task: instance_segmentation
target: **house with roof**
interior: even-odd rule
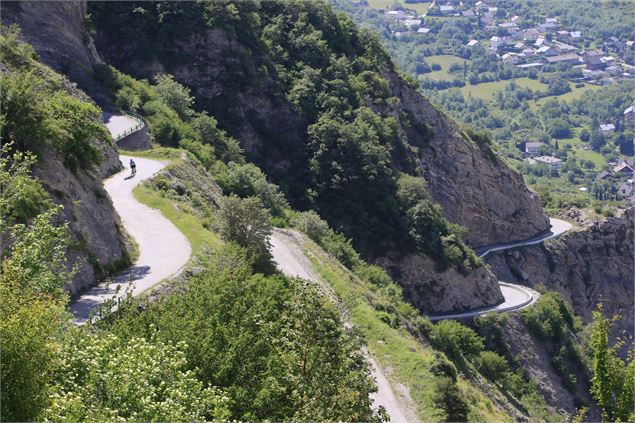
[[[478,41],[474,39],[470,39],[466,45],[467,46],[471,47],[479,43],[478,42]]]
[[[603,171],[597,175],[595,179],[596,181],[607,180],[611,177],[610,172],[606,171]]]
[[[490,49],[494,50],[495,51],[503,45],[504,45],[505,41],[505,37],[493,36],[490,39]]]
[[[539,31],[535,28],[529,28],[523,31],[523,40],[528,41],[534,41],[538,39],[539,37]]]
[[[441,5],[440,8],[440,12],[443,14],[453,14],[454,12],[454,6],[452,5]]]
[[[526,142],[525,145],[525,153],[532,154],[538,154],[539,152],[541,147],[545,145],[543,142]]]
[[[506,22],[498,24],[498,27],[503,28],[509,32],[511,34],[517,32],[519,29],[517,24],[512,22]]]
[[[577,54],[573,53],[568,53],[570,54],[559,55],[545,58],[549,64],[567,63],[565,64],[578,64],[579,62],[579,58]]]
[[[428,33],[432,30],[429,28],[422,27],[417,30],[417,33],[427,34]]]
[[[582,35],[581,31],[571,31],[569,34],[572,39],[578,39],[582,37]]]
[[[615,125],[610,123],[606,124],[600,124],[599,126],[601,131],[606,134],[607,133],[609,133],[615,131]]]
[[[630,129],[635,130],[635,106],[631,104],[631,106],[625,109],[622,116],[622,122],[623,126]]]
[[[626,161],[622,161],[622,162],[613,168],[613,172],[617,175],[624,176],[629,176],[633,175],[633,168],[631,164],[630,164]]]
[[[587,69],[594,70],[603,69],[607,66],[601,59],[602,55],[602,51],[593,50],[595,51],[584,51],[582,56]]]
[[[557,169],[561,167],[563,161],[561,159],[551,156],[539,156],[534,159],[536,162],[545,164],[549,165],[552,169]]]

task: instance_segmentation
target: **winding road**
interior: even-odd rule
[[[71,302],[70,307],[76,325],[85,324],[94,309],[110,299],[116,300],[125,295],[127,290],[131,290],[132,295],[136,296],[164,280],[178,273],[190,259],[191,247],[185,236],[166,218],[159,211],[139,203],[133,196],[132,191],[141,182],[152,177],[167,165],[163,162],[142,158],[133,158],[137,165],[137,174],[132,178],[128,165],[130,157],[120,156],[125,169],[104,181],[104,186],[109,195],[126,231],[136,241],[139,251],[139,258],[131,268],[117,276],[108,283],[102,283],[87,291]]]
[[[432,321],[451,319],[461,319],[474,317],[492,312],[502,312],[518,310],[533,304],[537,299],[539,294],[535,291],[520,285],[503,282],[498,282],[504,299],[502,303],[489,307],[457,313],[447,313],[435,315],[429,315],[428,318]],[[493,252],[513,249],[538,244],[550,239],[556,238],[571,229],[572,225],[569,223],[560,219],[550,218],[551,228],[536,236],[526,240],[484,247],[475,248],[475,252],[482,258]]]

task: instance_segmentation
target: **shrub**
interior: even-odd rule
[[[508,364],[505,358],[494,352],[490,351],[481,351],[479,357],[478,364],[479,362],[479,371],[488,378],[493,381],[501,381],[505,375],[509,370]]]
[[[430,338],[431,343],[437,348],[444,352],[452,359],[461,362],[464,358],[478,355],[483,348],[483,339],[476,334],[473,330],[453,320],[444,320],[435,325]]]
[[[299,230],[307,235],[307,236],[320,245],[322,244],[324,239],[332,234],[332,231],[327,223],[314,211],[300,212],[292,221],[292,225]]]

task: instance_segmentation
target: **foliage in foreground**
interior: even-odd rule
[[[139,314],[133,306],[124,316],[111,322],[112,331],[123,339],[154,336],[162,342],[186,342],[185,353],[189,368],[198,369],[199,380],[224,389],[232,400],[230,407],[232,418],[244,420],[358,420],[373,420],[368,394],[374,389],[368,366],[362,354],[360,340],[355,334],[343,328],[337,312],[313,286],[301,281],[280,276],[252,275],[243,252],[235,247],[229,247],[213,257],[205,272],[189,279],[187,287],[179,293],[163,297]]]
[[[602,411],[603,418],[609,421],[624,422],[635,420],[635,412],[633,406],[635,399],[635,359],[634,352],[631,348],[628,353],[629,356],[626,361],[620,358],[617,353],[624,342],[621,341],[612,346],[609,343],[609,333],[616,317],[611,319],[604,316],[601,303],[593,313],[591,329],[590,345],[593,357],[592,362],[593,376],[591,380],[591,394]]]

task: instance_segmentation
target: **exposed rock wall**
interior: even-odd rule
[[[1,20],[4,25],[18,24],[21,29],[21,37],[27,42],[32,45],[40,57],[41,61],[59,72],[64,74],[90,95],[92,99],[102,106],[106,105],[108,101],[100,87],[93,78],[93,65],[101,63],[101,59],[85,26],[86,0],[70,0],[68,1],[25,1],[3,2],[2,7]]]
[[[432,128],[433,136],[422,148],[416,159],[428,184],[428,189],[434,200],[442,205],[446,218],[469,229],[468,242],[474,247],[527,239],[549,228],[549,221],[543,211],[537,194],[525,185],[523,178],[520,174],[506,165],[500,158],[494,157],[473,142],[463,133],[458,124],[424,98],[395,73],[387,73],[383,76],[390,82],[392,93],[400,99],[401,107],[417,122]]]
[[[573,305],[575,312],[588,322],[597,304],[601,302],[608,314],[622,314],[622,319],[617,323],[614,335],[627,335],[634,336],[635,332],[633,299],[635,295],[635,272],[633,238],[634,209],[630,208],[619,215],[601,220],[581,222],[578,230],[572,231],[557,239],[549,241],[542,245],[528,247],[516,250],[491,254],[486,260],[491,264],[496,275],[502,280],[533,286],[543,284],[549,289],[559,292]]]
[[[377,264],[387,270],[403,289],[405,297],[417,308],[425,314],[434,314],[446,312],[457,312],[485,307],[497,304],[504,300],[496,278],[487,268],[482,267],[466,275],[460,274],[454,267],[440,274],[434,270],[435,264],[433,260],[427,257],[415,254],[411,254],[404,257],[384,258],[377,259]]]
[[[577,415],[579,408],[583,406],[591,407],[588,413],[586,417],[589,421],[600,421],[600,416],[596,407],[592,407],[594,403],[589,394],[589,375],[582,369],[576,366],[570,370],[575,372],[577,383],[573,392],[569,391],[566,387],[552,362],[552,358],[555,353],[553,346],[544,342],[531,333],[524,323],[520,313],[511,313],[502,329],[503,341],[509,350],[513,352],[514,358],[520,367],[526,370],[532,381],[534,381],[549,407],[558,410],[563,411],[571,416]]]

